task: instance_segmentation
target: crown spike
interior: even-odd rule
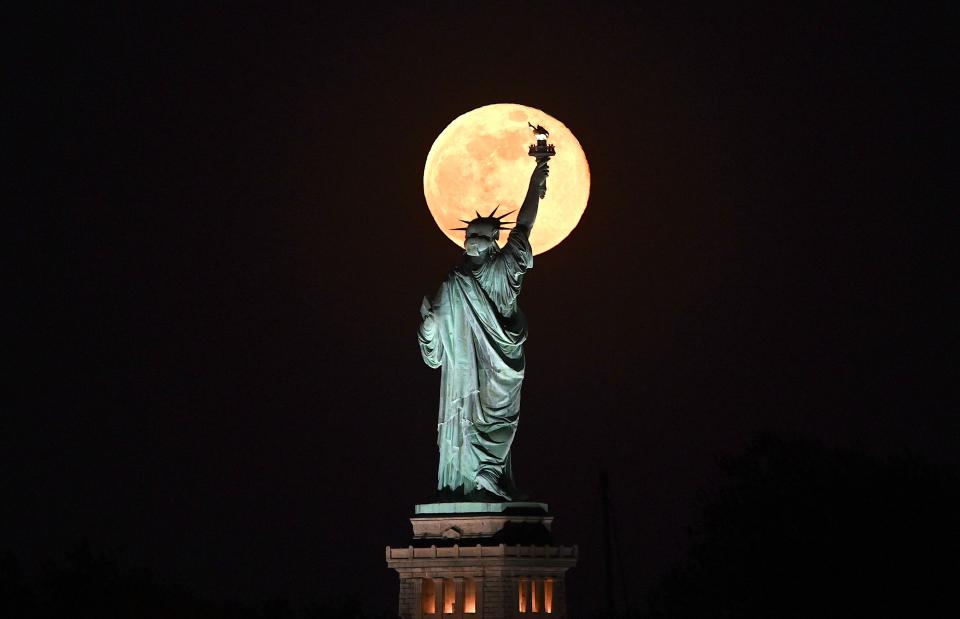
[[[488,218],[490,218],[494,217],[496,212],[499,208],[500,204],[498,203],[496,207],[491,212],[488,216]]]
[[[505,217],[515,212],[516,212],[516,210],[512,210],[502,215],[498,216],[498,219],[502,219],[501,220]]]
[[[467,227],[461,227],[459,228],[455,228],[449,229],[452,231],[463,231],[467,230]]]
[[[471,222],[467,220],[464,220],[460,219],[461,222],[469,225]]]
[[[481,218],[482,217],[479,213],[479,211],[475,211],[477,218]]]

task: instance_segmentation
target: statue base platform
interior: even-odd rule
[[[415,506],[415,514],[463,514],[515,512],[519,510],[537,510],[548,513],[548,504],[539,502],[518,502],[450,502],[419,504]]]
[[[479,502],[430,503],[417,505],[411,518],[413,537],[406,546],[386,547],[386,565],[398,572],[400,579],[399,615],[404,619],[423,619],[427,617],[443,617],[487,619],[514,618],[520,613],[550,614],[559,618],[566,617],[565,572],[577,564],[577,546],[562,546],[554,543],[552,531],[553,518],[546,503],[522,501],[489,503]]]
[[[484,540],[494,543],[527,543],[542,544],[550,542],[553,517],[549,515],[547,504],[538,502],[452,502],[415,505],[415,516],[410,519],[413,529],[413,540],[469,540],[474,542]]]

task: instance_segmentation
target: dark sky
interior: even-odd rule
[[[214,597],[310,596],[344,587],[368,592],[372,608],[391,605],[397,580],[384,563],[383,546],[406,541],[413,504],[429,499],[436,477],[435,423],[440,373],[424,366],[415,341],[419,304],[461,254],[435,227],[422,196],[422,165],[433,140],[454,117],[485,104],[511,101],[544,109],[576,134],[591,164],[592,190],[585,216],[565,243],[538,258],[520,299],[531,326],[515,467],[522,488],[552,506],[560,540],[581,545],[581,564],[569,577],[578,608],[589,609],[600,572],[598,471],[609,470],[629,579],[648,584],[681,550],[696,490],[714,475],[713,458],[765,430],[883,453],[908,451],[956,467],[956,305],[945,301],[957,278],[938,239],[955,233],[940,216],[954,206],[936,169],[949,150],[950,18],[915,7],[661,8],[513,3],[355,5],[351,10],[316,6],[197,9],[160,8],[68,9],[24,18],[11,56],[18,107],[4,125],[28,139],[12,165],[14,222],[12,389],[3,401],[5,537],[0,542],[33,569],[85,539],[98,548],[121,547],[128,561]]]

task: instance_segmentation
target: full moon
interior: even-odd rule
[[[450,229],[464,226],[461,220],[471,220],[479,213],[486,216],[499,204],[499,214],[518,209],[525,196],[535,161],[527,153],[535,138],[527,122],[545,127],[550,133],[548,141],[556,146],[556,154],[551,160],[546,196],[541,200],[536,221],[530,239],[535,254],[546,252],[567,237],[579,221],[587,205],[590,186],[590,174],[586,157],[576,137],[561,121],[540,110],[517,104],[493,104],[473,110],[456,118],[437,137],[427,156],[423,178],[424,194],[430,211],[438,226],[451,241],[462,247],[464,232]],[[500,244],[504,243],[506,234],[501,233]],[[514,222],[515,213],[505,219]]]

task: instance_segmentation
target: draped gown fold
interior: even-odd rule
[[[533,254],[525,227],[518,226],[512,230],[504,247],[498,250],[494,245],[483,264],[474,267],[466,260],[451,272],[441,286],[419,328],[419,342],[423,358],[428,367],[442,367],[438,425],[439,465],[437,490],[466,495],[479,488],[509,500],[515,493],[510,460],[510,450],[518,425],[521,386],[524,376],[525,362],[523,348],[527,335],[526,321],[517,304],[523,277],[533,264]]]

